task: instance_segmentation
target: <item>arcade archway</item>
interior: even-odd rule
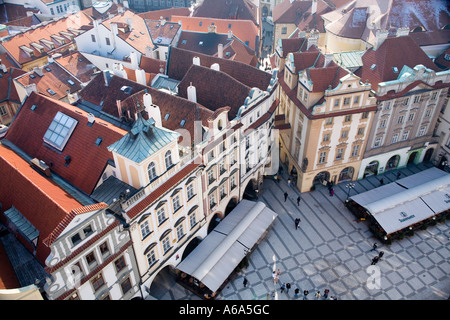
[[[243,198],[244,199],[254,201],[256,201],[258,197],[257,191],[257,185],[256,180],[253,179],[249,181],[244,191]]]
[[[339,175],[339,179],[338,182],[352,181],[354,173],[354,168],[352,167],[346,167],[341,171]]]
[[[399,155],[395,155],[390,158],[386,164],[385,171],[387,171],[391,170],[396,169],[398,165],[400,160],[400,156]]]
[[[226,208],[225,211],[225,216],[226,216],[237,206],[238,202],[236,198],[232,198],[228,203]]]
[[[364,171],[364,178],[368,176],[375,175],[377,175],[378,171],[379,163],[378,161],[371,161],[366,167]]]
[[[315,177],[313,181],[313,185],[319,184],[323,184],[325,180],[326,181],[330,181],[330,173],[327,171],[323,171],[319,173],[315,176]]]

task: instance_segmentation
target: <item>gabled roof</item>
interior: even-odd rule
[[[217,63],[220,65],[220,70],[247,86],[251,88],[256,87],[262,90],[267,90],[272,76],[270,73],[258,69],[252,66],[239,62],[206,55],[187,50],[180,49],[175,47],[171,47],[167,65],[167,73],[169,77],[177,80],[181,80],[187,72],[190,67],[193,63],[193,57],[200,57],[200,65],[209,68],[212,64]]]
[[[107,19],[110,15],[114,15],[118,13],[119,11],[119,7],[121,7],[121,5],[115,3],[110,1],[108,4],[108,7],[103,7],[99,8],[94,5],[81,11],[93,20],[103,20]]]
[[[259,25],[258,8],[249,0],[228,0],[224,1],[208,0],[204,0],[198,7],[194,9],[192,16],[195,17],[203,17],[225,19],[250,20],[256,25]]]
[[[222,34],[226,34],[230,31],[232,31],[234,36],[240,39],[244,43],[248,42],[248,46],[255,51],[257,45],[256,40],[258,36],[258,29],[252,21],[248,20],[221,19],[215,18],[180,16],[171,16],[174,22],[181,22],[183,31],[208,32],[208,27],[213,24],[216,28],[216,33]]]
[[[187,98],[187,88],[190,84],[196,88],[197,101],[209,109],[215,111],[223,107],[229,106],[231,108],[228,114],[229,119],[231,120],[235,118],[240,108],[244,103],[250,92],[251,88],[243,84],[227,74],[204,66],[191,65],[191,67],[183,78],[179,85],[179,95]]]
[[[5,138],[12,142],[31,157],[45,161],[51,170],[73,185],[87,194],[91,194],[103,172],[109,160],[113,158],[107,147],[124,136],[128,132],[96,118],[93,124],[88,125],[88,114],[76,107],[66,103],[49,98],[37,93],[32,92],[28,97],[17,114],[9,129]],[[54,149],[45,143],[43,138],[58,111],[78,121],[62,152]],[[70,162],[67,166],[65,157],[70,156]],[[102,139],[100,145],[96,144],[98,138]],[[34,104],[36,108],[31,108]]]
[[[61,56],[54,59],[55,63],[60,65],[70,73],[70,74],[83,83],[89,82],[91,79],[91,75],[95,72],[96,68],[94,64],[93,64],[80,53],[81,52],[75,51],[77,52],[72,52],[68,54],[61,55]]]
[[[0,103],[6,100],[11,101],[18,103],[21,103],[19,96],[17,92],[16,87],[13,81],[13,79],[26,73],[25,71],[13,67],[7,68],[7,73],[3,73],[0,69]]]
[[[188,7],[181,7],[177,8],[173,7],[168,9],[154,10],[141,13],[138,13],[139,16],[145,19],[156,20],[160,20],[164,19],[167,21],[178,22],[178,21],[174,16],[180,17],[183,16],[189,16],[190,14],[190,8]]]
[[[166,61],[161,60],[147,57],[144,55],[142,55],[140,60],[139,67],[145,71],[147,73],[152,73],[154,74],[163,73],[164,75],[166,66]]]
[[[0,6],[0,23],[2,24],[6,24],[27,17],[27,12],[32,12],[34,16],[34,13],[39,13],[39,10],[31,8],[26,8],[22,5],[7,3],[2,3]]]
[[[34,29],[9,37],[1,43],[6,50],[9,56],[21,65],[28,62],[47,56],[49,52],[53,52],[59,48],[68,48],[67,44],[71,42],[73,38],[82,32],[84,32],[83,27],[88,25],[92,21],[84,14],[80,12],[68,16],[44,22],[36,26]],[[43,48],[41,52],[38,48]],[[65,43],[61,43],[63,39]],[[33,53],[31,57],[29,53]]]
[[[362,57],[363,66],[354,73],[360,77],[363,82],[368,81],[372,84],[372,89],[376,91],[380,82],[396,80],[399,75],[399,72],[405,65],[413,68],[420,64],[435,71],[441,71],[410,36],[403,36],[401,37],[388,37],[380,46],[377,50],[369,49]],[[398,72],[393,71],[395,66]]]
[[[52,62],[38,69],[40,70],[39,75],[35,70],[16,78],[16,81],[25,87],[31,84],[36,84],[38,92],[46,96],[59,100],[67,96],[67,90],[71,93],[78,92],[81,88],[81,82],[64,69],[59,64]]]
[[[66,216],[70,211],[83,206],[51,180],[45,177],[32,168],[28,162],[23,159],[13,151],[0,144],[0,175],[2,178],[0,185],[0,200],[2,204],[0,211],[4,211],[10,208],[14,205],[29,222],[39,231],[40,235],[39,240],[37,245],[36,256],[43,265],[50,252],[49,248],[43,244],[43,239],[45,239]],[[0,215],[3,222],[3,215]]]
[[[108,147],[109,151],[114,152],[136,163],[140,163],[176,139],[181,135],[179,133],[163,128],[154,126],[155,122],[152,118],[147,120],[143,118],[140,112],[138,112],[136,121],[134,123],[131,130],[122,138]]]
[[[166,46],[171,45],[182,26],[175,22],[162,22],[158,20],[147,20],[146,18],[145,23],[153,41],[153,44],[157,46],[161,45]]]

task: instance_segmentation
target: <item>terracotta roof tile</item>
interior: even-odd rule
[[[2,183],[0,183],[0,197],[2,204],[2,212],[8,209],[13,205],[38,229],[40,233],[36,256],[43,265],[50,251],[42,242],[55,228],[71,210],[83,206],[52,181],[39,173],[32,168],[29,163],[16,154],[11,150],[0,144],[0,175],[2,178]],[[1,219],[5,219],[3,215],[0,215]]]
[[[17,114],[15,119],[11,125],[5,138],[12,142],[33,158],[37,158],[44,161],[49,165],[50,169],[81,190],[88,194],[92,193],[109,159],[113,158],[107,147],[121,138],[128,132],[96,118],[92,126],[88,126],[87,113],[70,104],[55,100],[33,92],[26,100]],[[43,137],[58,111],[63,113],[78,121],[74,130],[63,150],[60,152],[44,143]],[[71,156],[71,163],[66,166],[65,156]],[[103,139],[99,147],[95,142],[99,137]],[[34,111],[30,109],[33,105],[37,106]],[[33,128],[32,134],[28,128]]]
[[[62,56],[55,58],[55,62],[60,65],[74,76],[83,83],[89,82],[91,79],[91,75],[95,72],[96,68],[94,64],[93,64],[87,59],[78,51],[64,55],[60,55]]]
[[[204,0],[202,4],[197,7],[194,11],[192,15],[194,17],[204,17],[224,19],[250,20],[257,25],[259,25],[258,8],[249,0],[230,0],[224,1],[208,0]]]
[[[178,19],[174,17],[189,16],[190,14],[190,8],[186,7],[178,8],[173,7],[173,8],[159,10],[155,10],[142,13],[138,13],[139,16],[145,19],[156,20],[160,20],[162,16],[162,18],[168,21],[177,22],[178,22]]]

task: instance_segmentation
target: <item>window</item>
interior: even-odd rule
[[[341,160],[343,155],[344,149],[345,148],[338,148],[337,151],[336,156],[336,160]]]
[[[367,119],[369,114],[369,112],[367,111],[365,112],[363,112],[362,115],[362,119]]]
[[[406,98],[403,100],[403,104],[404,106],[408,105],[409,101],[409,98],[410,97]]]
[[[420,96],[415,96],[414,99],[414,103],[418,103],[420,100]]]
[[[384,110],[390,110],[391,102],[389,101],[387,102],[386,103],[384,107]]]
[[[375,137],[374,147],[379,147],[381,143],[381,137],[377,137],[376,139]]]
[[[222,159],[219,164],[219,175],[221,175],[226,172],[225,165],[225,159]]]
[[[140,225],[141,232],[142,238],[143,239],[144,239],[151,233],[148,221],[146,221]]]
[[[180,201],[180,197],[178,193],[177,196],[176,194],[172,200],[173,207],[174,211],[176,211],[180,209],[181,207]]]
[[[84,236],[85,237],[87,237],[93,233],[93,231],[91,225],[86,226],[83,230]]]
[[[428,108],[426,111],[425,115],[424,116],[425,118],[429,118],[430,117],[432,112],[432,108]]]
[[[155,253],[154,250],[152,250],[146,255],[149,266],[153,265],[156,261]]]
[[[332,125],[333,123],[333,118],[327,118],[326,121],[326,125]]]
[[[169,251],[171,247],[170,246],[170,242],[169,237],[167,237],[162,240],[162,241],[164,253],[168,252]]]
[[[185,235],[184,230],[183,224],[181,224],[177,226],[176,229],[177,234],[177,238],[180,239]]]
[[[105,37],[106,45],[110,46],[110,39],[107,37]]]
[[[62,151],[69,138],[75,127],[78,121],[60,112],[58,112],[55,116],[52,122],[46,132],[43,139],[48,144],[56,148],[61,151]]]
[[[165,161],[166,169],[168,169],[173,165],[172,161],[171,152],[170,150],[166,152],[165,157]]]
[[[413,121],[415,115],[416,114],[412,113],[410,114],[409,114],[408,118],[407,122],[408,120],[408,122]]]
[[[335,99],[334,104],[335,107],[338,107],[340,104],[340,99]]]
[[[398,117],[397,124],[402,124],[404,119],[404,117],[405,116],[401,115]]]
[[[125,260],[123,256],[121,256],[116,260],[114,261],[115,269],[117,273],[126,268],[126,264]]]
[[[192,183],[188,185],[187,188],[187,199],[191,199],[194,195],[194,190],[193,183]]]
[[[157,176],[156,171],[156,167],[154,162],[151,162],[148,166],[147,172],[148,170],[148,176],[150,181],[154,180]]]
[[[365,128],[363,127],[362,127],[358,128],[357,136],[358,135],[359,136],[364,135],[364,132]]]
[[[392,143],[396,143],[398,140],[399,134],[397,133],[395,133],[392,138],[391,144]]]
[[[385,128],[386,126],[386,119],[381,119],[379,123],[379,128]]]
[[[222,184],[220,187],[219,191],[220,195],[220,199],[223,199],[226,195],[226,189],[225,184]]]
[[[407,140],[409,135],[409,131],[405,131],[402,136],[402,141],[403,141]]]
[[[208,171],[208,183],[210,184],[214,182],[215,180],[214,176],[214,172],[212,168],[211,170]]]
[[[129,277],[128,277],[120,283],[121,289],[122,289],[122,293],[125,294],[129,291],[131,290],[132,286],[131,282]]]
[[[360,145],[355,145],[353,146],[352,155],[350,156],[354,157],[357,157],[359,153],[359,151]]]
[[[282,27],[281,32],[281,34],[287,34],[287,27]]]
[[[105,283],[101,273],[99,273],[99,274],[93,277],[91,281],[91,283],[94,289],[94,291],[98,291]]]
[[[94,36],[93,33],[91,36],[91,40],[92,42],[96,42],[95,34]]]
[[[73,246],[75,246],[82,240],[79,234],[78,233],[76,234],[75,235],[71,237],[71,239]]]
[[[350,122],[352,117],[351,115],[346,115],[345,118],[344,122]]]
[[[359,96],[355,96],[354,99],[354,104],[358,104],[359,102],[360,97]]]
[[[230,187],[232,191],[236,186],[236,180],[235,176],[232,176],[230,179]]]
[[[426,126],[422,126],[419,131],[418,135],[419,137],[424,135],[426,131]]]
[[[348,97],[349,98],[344,98],[343,106],[344,105],[349,105],[350,103],[350,98]]]
[[[54,10],[53,8],[50,8],[51,15],[55,15]]]
[[[326,142],[330,140],[330,134],[326,133],[328,134],[324,134],[323,138],[323,142]]]
[[[162,208],[157,211],[157,217],[159,225],[161,225],[166,219],[165,212],[164,208]]]
[[[321,152],[319,155],[319,164],[321,164],[325,163],[326,159],[327,152]]]
[[[196,219],[196,215],[195,210],[189,217],[189,219],[190,227],[193,228],[197,223]]]
[[[100,244],[99,248],[102,255],[103,256],[108,255],[110,251],[108,246],[107,242],[103,242],[105,243]]]
[[[433,92],[431,99],[432,100],[436,100],[438,92]]]
[[[90,252],[90,253],[86,255],[86,260],[90,268],[91,268],[96,265],[97,265],[97,263],[94,252]]]
[[[210,195],[209,199],[210,211],[216,204],[216,202],[214,193]]]
[[[342,139],[346,139],[348,136],[348,130],[343,130],[341,136]]]

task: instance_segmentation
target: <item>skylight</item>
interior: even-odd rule
[[[44,142],[52,146],[61,151],[63,150],[78,121],[66,115],[59,111],[55,116],[53,120],[45,134],[43,138]]]
[[[168,113],[167,112],[164,118],[166,121],[169,119],[170,114]]]
[[[394,73],[398,73],[399,71],[397,67],[395,65],[393,68]]]
[[[53,90],[49,88],[48,90],[47,88],[47,92],[48,92],[52,95],[56,95],[56,94]]]

